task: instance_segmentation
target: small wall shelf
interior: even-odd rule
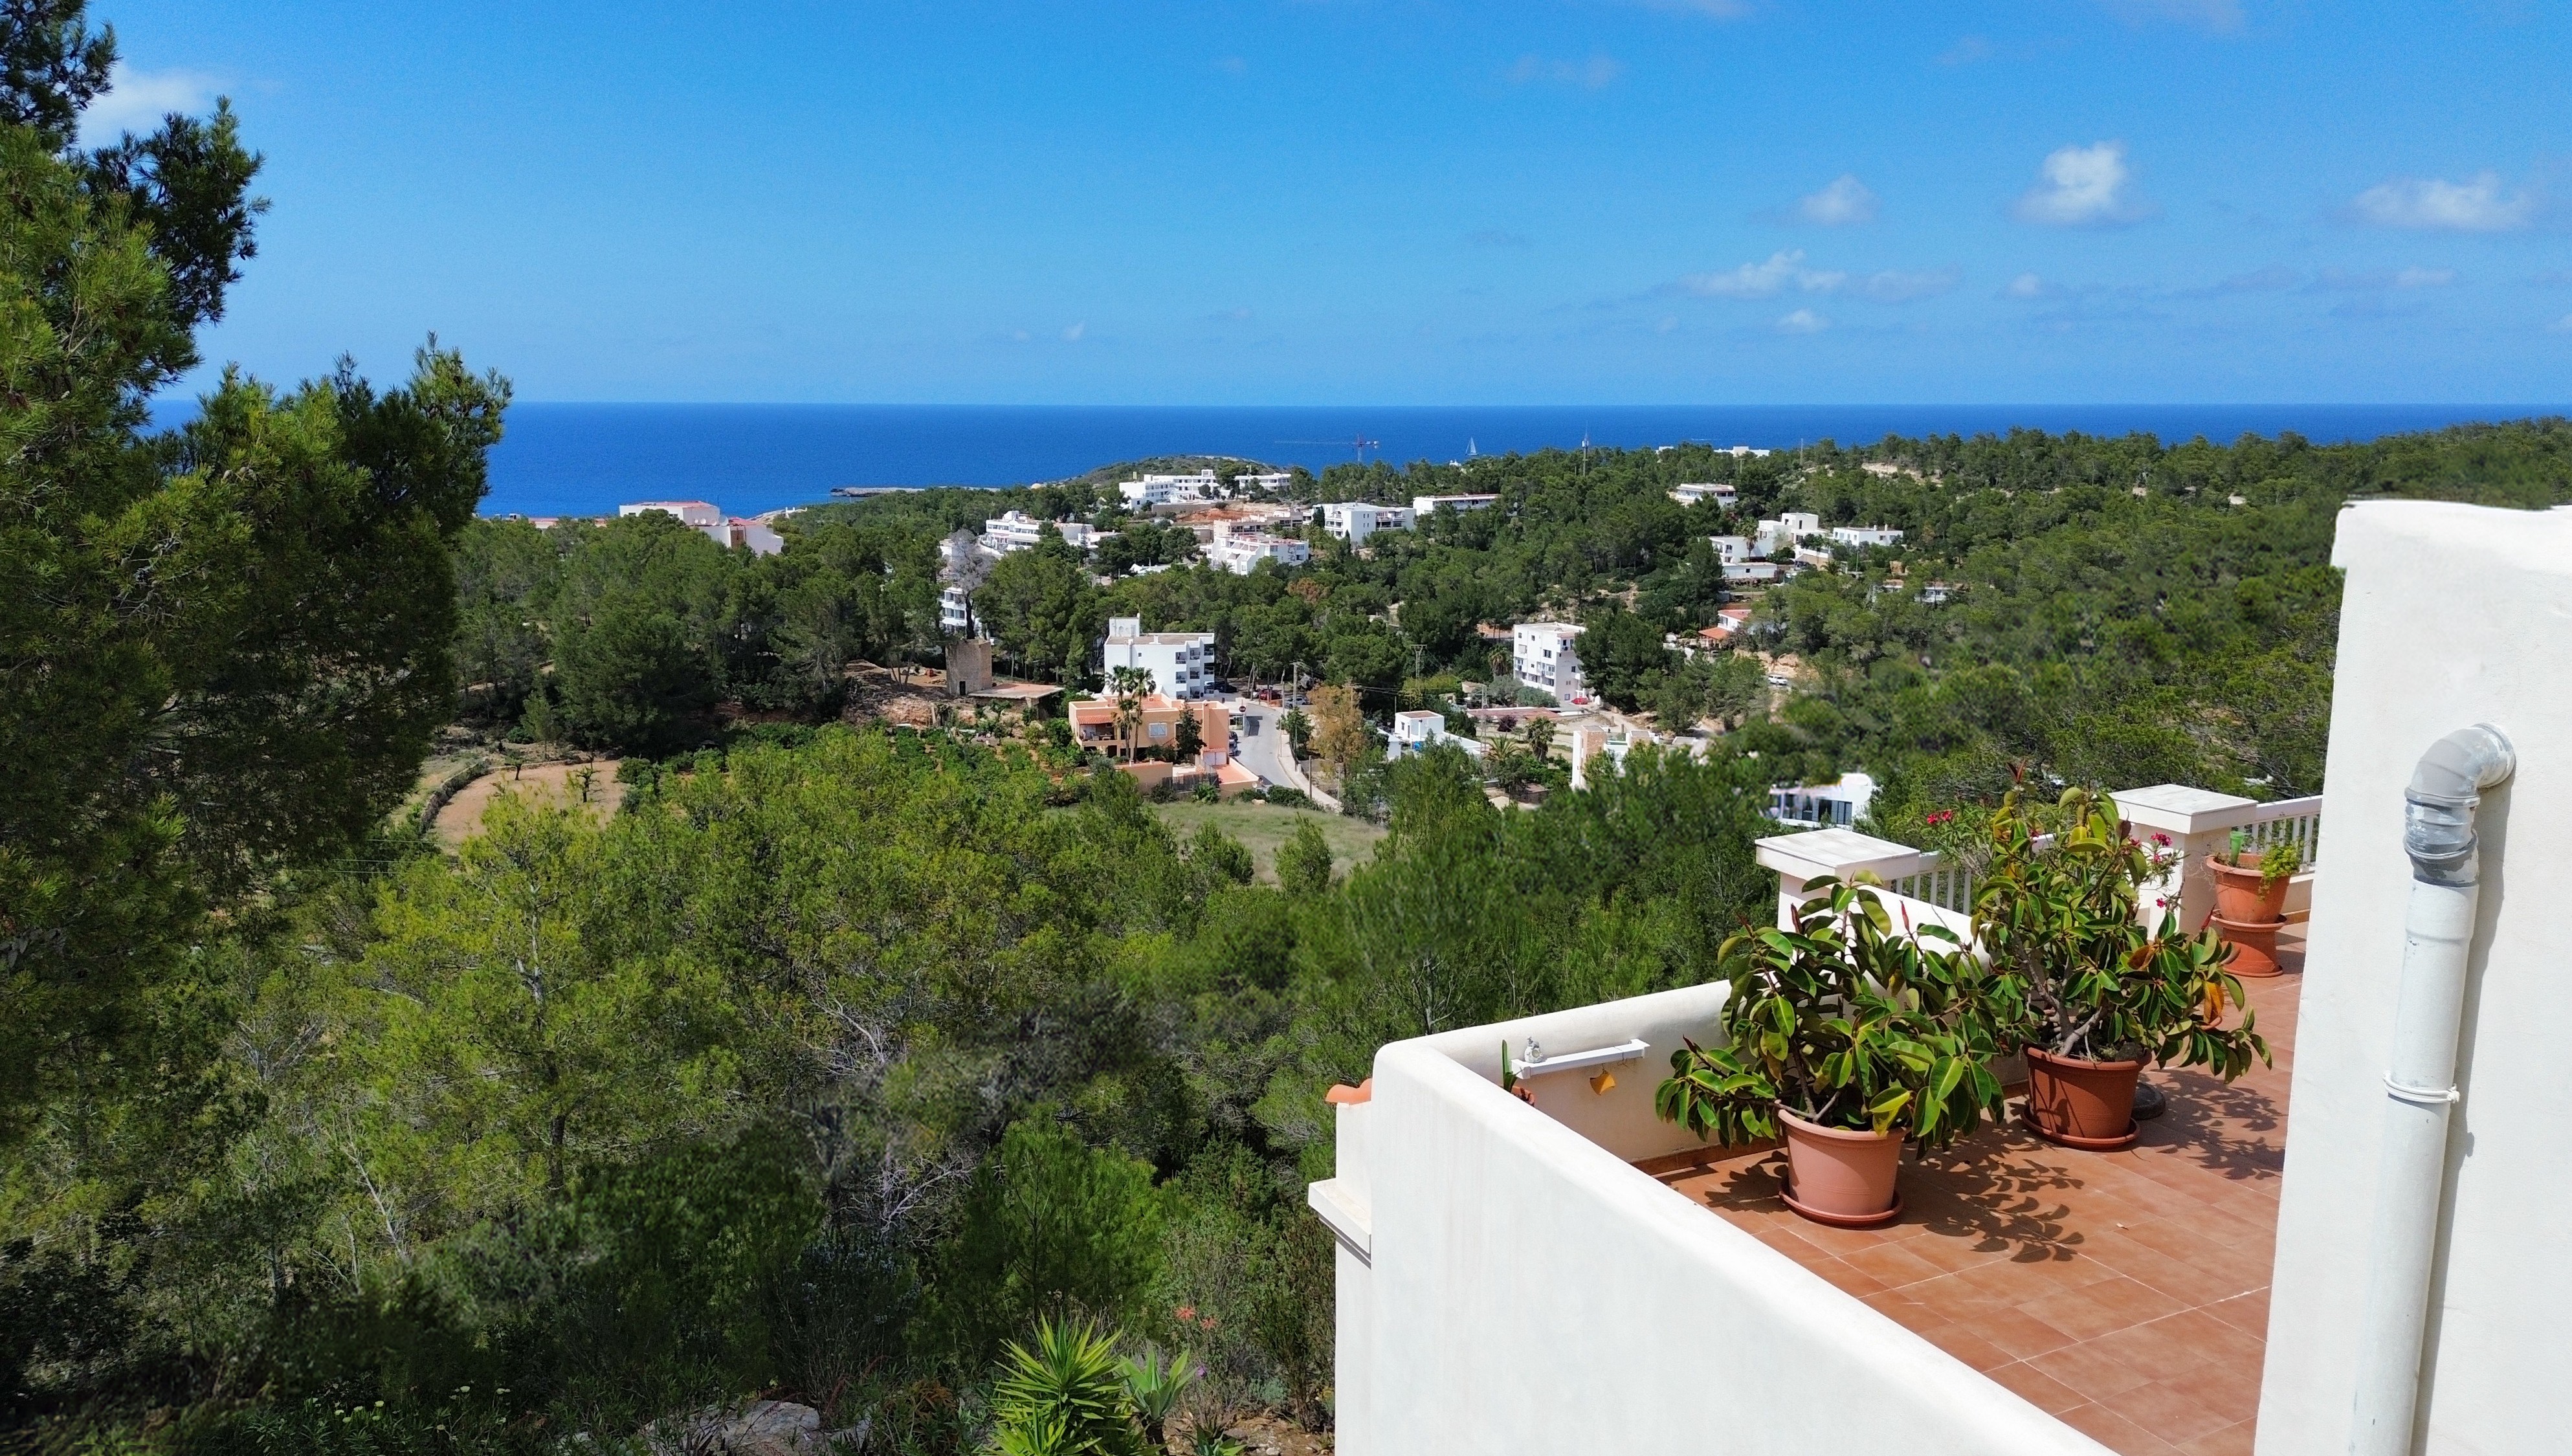
[[[1639,1061],[1650,1049],[1649,1044],[1639,1039],[1608,1047],[1549,1057],[1515,1065],[1512,1070],[1519,1080],[1561,1072]]]

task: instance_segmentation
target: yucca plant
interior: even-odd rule
[[[1156,1346],[1146,1344],[1140,1356],[1119,1361],[1118,1370],[1132,1412],[1140,1424],[1149,1447],[1156,1452],[1165,1448],[1167,1422],[1194,1381],[1194,1370],[1189,1356],[1184,1351],[1174,1358],[1166,1358]]]
[[[1723,1013],[1728,1045],[1708,1051],[1691,1041],[1672,1057],[1672,1074],[1656,1091],[1657,1115],[1722,1144],[1778,1137],[1780,1107],[1822,1127],[1901,1133],[1928,1148],[1946,1146],[2001,1109],[2002,1088],[1986,1066],[1996,1049],[1984,1002],[1987,974],[1944,928],[1898,925],[1879,897],[1858,887],[1826,879],[1807,887],[1820,893],[1799,911],[1792,931],[1765,928],[1736,935],[1721,948],[1731,988]]]
[[[1146,1449],[1130,1403],[1112,1336],[1088,1321],[1041,1321],[1029,1342],[1008,1344],[993,1393],[994,1449],[1006,1456],[1141,1456]]]

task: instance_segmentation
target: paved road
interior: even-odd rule
[[[1281,726],[1283,708],[1255,699],[1236,699],[1233,704],[1243,721],[1238,729],[1238,760],[1273,785],[1296,788],[1326,803],[1325,796],[1319,795],[1292,762],[1291,748]]]

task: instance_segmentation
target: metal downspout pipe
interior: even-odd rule
[[[2413,868],[2390,1069],[2367,1301],[2360,1334],[2350,1456],[2407,1456],[2412,1450],[2421,1359],[2444,1179],[2450,1112],[2459,1097],[2455,1076],[2468,959],[2475,925],[2479,876],[2474,814],[2482,793],[2508,780],[2514,769],[2514,750],[2498,729],[2480,724],[2442,737],[2420,758],[2406,793],[2404,846]]]

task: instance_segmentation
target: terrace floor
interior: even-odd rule
[[[2274,1061],[2228,1087],[2199,1072],[2148,1072],[2170,1100],[2164,1115],[2143,1123],[2140,1144],[2117,1154],[2083,1152],[2050,1145],[2019,1125],[1986,1129],[1947,1153],[1902,1166],[1903,1220],[1874,1232],[1833,1229],[1795,1216],[1777,1196],[1781,1150],[1649,1160],[1642,1168],[2051,1413],[2126,1456],[2250,1456],[2257,1407],[2302,956],[2299,931],[2278,948],[2286,976],[2245,984]]]

